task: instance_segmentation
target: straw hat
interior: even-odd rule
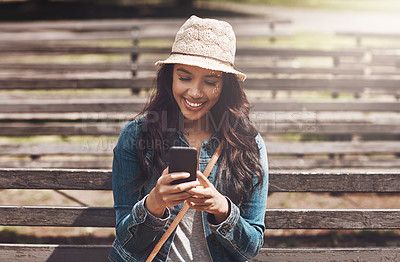
[[[235,74],[240,81],[244,81],[247,76],[234,67],[234,60],[236,49],[236,37],[230,24],[226,22],[213,19],[202,19],[193,15],[183,24],[177,33],[170,57],[163,61],[159,61],[155,63],[158,67],[165,64],[182,64],[196,66],[207,69],[215,70]]]

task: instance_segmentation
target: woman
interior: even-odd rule
[[[264,142],[249,120],[249,104],[239,82],[247,77],[233,66],[236,44],[236,40],[232,28],[228,23],[212,19],[203,19],[193,16],[182,25],[178,32],[169,59],[155,63],[161,67],[157,76],[157,88],[143,112],[144,117],[132,121],[122,131],[114,151],[113,178],[114,208],[116,212],[116,237],[109,258],[113,261],[145,261],[156,244],[186,201],[191,207],[177,228],[162,247],[153,261],[244,261],[256,256],[263,243],[264,221],[268,182],[268,171],[266,153]],[[172,181],[188,177],[188,173],[169,173],[167,154],[170,146],[192,146],[198,149],[199,168],[197,180],[176,185],[171,185]],[[214,152],[219,144],[222,144],[222,152],[208,179],[202,173]]]

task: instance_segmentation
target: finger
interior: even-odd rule
[[[164,174],[158,179],[161,184],[166,185],[170,185],[172,181],[179,179],[183,179],[188,177],[187,173],[170,173],[168,174]]]
[[[187,201],[192,203],[196,205],[200,205],[209,206],[213,204],[213,201],[211,199],[205,198],[200,198],[190,197],[186,199]]]
[[[197,204],[193,202],[187,201],[187,202],[191,208],[192,208],[199,211],[208,211],[209,207],[210,206],[206,205]]]
[[[208,179],[204,176],[202,172],[198,171],[197,170],[196,176],[197,174],[197,177],[202,185],[207,186],[211,185],[211,184]]]
[[[175,185],[171,185],[172,188],[171,189],[172,193],[181,192],[187,192],[189,194],[187,191],[189,191],[193,188],[195,188],[200,185],[200,182],[198,181],[189,181],[191,182],[186,182]]]
[[[182,193],[171,194],[165,197],[164,200],[164,201],[169,203],[179,201],[181,202],[191,197],[191,195],[185,192],[180,192]]]
[[[186,191],[189,193],[193,195],[200,194],[198,195],[203,195],[200,191],[200,190],[204,190],[205,189],[201,184],[200,186],[200,182],[198,180],[199,185],[196,187],[192,188]],[[195,189],[197,190],[194,190]]]
[[[203,200],[202,202],[200,199],[191,198],[189,198],[185,200],[191,205],[196,206],[205,206],[206,204],[205,205]]]
[[[189,190],[187,190],[187,192],[199,198],[209,198],[213,196],[212,192],[210,188],[205,188],[201,186],[197,186],[199,187],[192,188]]]
[[[165,176],[165,183],[169,184],[173,181],[180,179],[185,179],[190,177],[190,174],[186,172],[173,172],[175,173],[170,173],[166,175]]]
[[[162,174],[163,175],[161,176],[166,175],[169,173],[169,167],[167,167],[163,170]]]

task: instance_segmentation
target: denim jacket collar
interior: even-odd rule
[[[205,146],[207,150],[215,150],[219,144],[220,142],[220,140],[216,131],[213,131],[212,135],[211,135],[210,139],[206,140],[204,140],[204,146]],[[182,131],[178,131],[177,130],[176,135],[173,139],[173,145],[183,145],[190,146],[187,140]]]

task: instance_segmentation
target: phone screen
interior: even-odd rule
[[[186,172],[190,173],[190,177],[185,179],[179,179],[170,183],[173,184],[177,184],[196,180],[197,162],[197,149],[192,147],[176,147],[174,146],[169,149],[169,173],[178,172]]]

